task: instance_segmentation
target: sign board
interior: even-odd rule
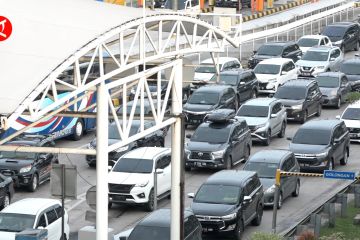
[[[68,198],[76,198],[77,196],[77,170],[76,166],[72,165],[65,165],[65,197]],[[60,164],[52,164],[51,177],[50,181],[51,185],[51,192],[52,196],[58,197],[62,198],[62,165]]]
[[[336,179],[351,180],[355,180],[355,172],[345,172],[341,171],[325,170],[324,173],[323,177],[326,178]]]

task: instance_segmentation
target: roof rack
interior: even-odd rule
[[[206,115],[204,119],[206,121],[221,123],[228,122],[232,120],[234,120],[235,114],[235,110],[231,109],[218,109],[216,110],[215,110],[211,113]]]

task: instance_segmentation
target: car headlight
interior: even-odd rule
[[[325,69],[325,66],[316,66],[315,68],[319,70]]]
[[[30,171],[31,171],[32,167],[33,166],[29,165],[20,169],[19,173],[26,173]]]
[[[231,220],[236,218],[237,217],[237,213],[236,212],[234,213],[220,217],[223,219],[221,220]]]
[[[334,44],[340,45],[341,43],[342,45],[343,40],[339,40],[339,41],[334,42]]]
[[[144,181],[136,184],[135,187],[143,187],[148,186],[146,185],[150,182],[148,180],[146,181]]]
[[[222,158],[225,152],[225,148],[224,150],[222,150],[214,152],[211,153],[214,159],[215,158]]]
[[[254,128],[254,130],[257,130],[266,126],[265,122],[264,124],[256,125]]]
[[[272,186],[266,189],[265,193],[270,194],[275,192],[276,187],[277,186],[273,185]]]
[[[314,155],[317,157],[326,157],[328,154],[328,150],[327,151],[320,153]]]
[[[302,110],[303,105],[301,104],[297,105],[295,105],[291,106],[291,109],[296,110]]]
[[[119,148],[114,151],[116,152],[122,152],[128,150],[129,146],[127,145],[128,146],[124,146]]]

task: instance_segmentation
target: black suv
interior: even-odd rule
[[[342,62],[340,66],[340,72],[344,73],[347,77],[352,89],[352,91],[356,91],[360,92],[360,59],[358,56],[357,58],[349,59]]]
[[[339,163],[342,165],[346,165],[348,160],[350,145],[350,138],[348,130],[346,127],[344,122],[339,120],[314,120],[302,125],[297,131],[290,145],[290,149],[294,154],[300,165],[301,170],[310,171],[316,170],[317,171],[330,170],[334,169],[335,165]]]
[[[45,182],[50,179],[51,167],[52,163],[58,163],[58,155],[50,153],[17,152],[15,151],[0,151],[0,172],[5,176],[12,177],[16,187],[25,186],[32,192],[36,191],[38,185]],[[47,137],[39,135],[24,135],[16,138],[12,141],[6,143],[6,145],[17,146],[42,147],[51,147],[55,146],[54,141]]]
[[[258,91],[259,87],[259,83],[253,70],[236,69],[238,70],[232,70],[221,72],[219,78],[219,84],[234,86],[233,87],[237,95],[237,100],[239,104],[242,103],[251,98],[256,98]],[[216,82],[218,76],[214,75],[210,82]]]
[[[202,123],[206,115],[212,112],[216,109],[220,109],[224,108],[237,110],[238,104],[236,95],[235,91],[232,86],[222,85],[207,85],[201,87],[194,91],[185,105],[184,104],[183,110],[186,120],[185,126],[190,125],[198,125]]]
[[[360,26],[358,23],[350,22],[337,22],[326,26],[323,30],[321,34],[329,37],[332,42],[332,45],[335,46],[339,47],[342,51],[344,53],[348,50],[353,50],[358,51],[359,49],[360,33]]]
[[[14,195],[14,183],[11,177],[7,177],[0,173],[0,209],[2,209],[8,206],[10,203]]]
[[[114,237],[114,239],[125,240],[165,240],[170,239],[170,226],[171,218],[170,209],[160,209],[153,212],[140,221],[131,231],[130,235],[128,235],[127,231],[118,235]],[[188,209],[184,211],[184,240],[202,240],[202,229],[200,224],[194,214],[191,210]]]
[[[131,150],[140,147],[146,147],[144,146],[153,147],[163,147],[165,139],[164,131],[158,130],[153,132],[141,139],[131,142],[130,144],[120,148],[108,153],[108,165],[113,166],[120,157]],[[121,141],[121,137],[118,130],[115,122],[109,123],[108,137],[108,141],[109,145]],[[137,134],[140,130],[141,124],[140,120],[133,120],[132,125],[130,129],[129,136]],[[96,166],[96,155],[86,155],[86,161],[91,168]],[[150,121],[144,121],[144,130],[145,130],[154,126],[156,122]],[[96,137],[86,146],[90,149],[96,149]],[[121,126],[121,120],[120,123]]]
[[[251,137],[251,133],[247,125],[245,120],[238,120],[231,118],[235,116],[234,110],[224,109],[222,110],[218,110],[206,117],[206,121],[197,128],[192,136],[189,133],[186,137],[191,138],[185,147],[185,169],[190,171],[192,167],[205,168],[223,168],[230,169],[235,165],[242,161],[246,161],[250,155],[252,143]]]
[[[318,86],[317,82],[313,80],[307,80],[299,79],[297,80],[292,80],[287,82],[278,89],[274,96],[276,98],[280,100],[287,109],[287,119],[290,120],[300,121],[302,123],[306,122],[307,118],[314,115],[319,116],[321,115],[322,102],[322,95]]]
[[[224,232],[232,233],[237,240],[241,239],[245,226],[251,223],[257,226],[261,224],[263,212],[263,202],[264,198],[263,187],[258,177],[256,172],[239,170],[223,170],[210,176],[205,183],[201,185],[195,196],[191,193],[187,195],[194,199],[191,208],[202,225],[203,231]]]
[[[293,42],[269,42],[264,44],[256,51],[254,51],[254,55],[249,58],[248,62],[248,66],[249,68],[253,68],[261,61],[265,59],[280,57],[283,58],[289,58],[293,60],[294,62],[298,61],[301,57],[302,56],[302,52],[297,43]]]

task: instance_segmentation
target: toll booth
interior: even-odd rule
[[[47,229],[29,229],[25,230],[16,234],[15,239],[16,240],[48,240],[48,233]]]

